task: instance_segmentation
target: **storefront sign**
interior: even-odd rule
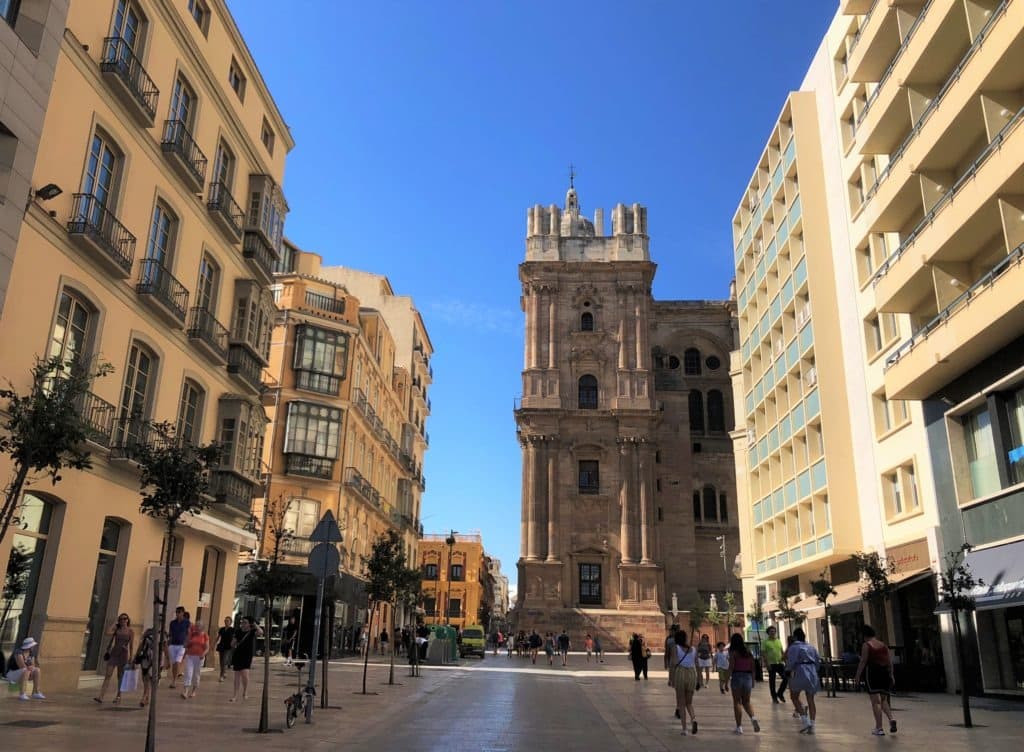
[[[930,558],[926,539],[887,549],[886,556],[888,562],[892,562],[895,566],[896,573],[907,573],[930,568]]]

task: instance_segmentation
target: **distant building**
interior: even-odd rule
[[[489,556],[489,568],[494,584],[494,602],[493,615],[503,620],[507,615],[509,608],[509,584],[508,577],[502,573],[500,560]]]
[[[468,625],[481,624],[486,628],[494,601],[491,573],[482,538],[479,533],[457,534],[452,535],[436,534],[423,535],[419,543],[418,559],[422,575],[422,593],[425,624],[449,624],[461,629]]]

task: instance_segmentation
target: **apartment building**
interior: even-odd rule
[[[33,170],[68,10],[69,0],[47,0],[31,3],[6,0],[0,2],[0,77],[3,81],[0,91],[0,315],[2,311],[26,206],[34,199],[46,201],[55,196],[56,185],[37,186],[32,183]]]
[[[477,533],[461,534],[424,534],[419,541],[419,562],[422,573],[423,610],[426,624],[448,624],[461,630],[469,625],[481,624],[485,627],[494,605],[493,581],[481,534]]]
[[[402,535],[407,560],[413,563],[419,534],[419,507],[413,500],[414,470],[411,453],[399,443],[411,399],[409,368],[396,365],[396,336],[380,311],[366,306],[342,284],[324,278],[320,255],[303,251],[285,240],[283,258],[272,289],[279,309],[272,336],[269,375],[264,401],[272,424],[267,429],[268,498],[285,500],[284,527],[292,533],[283,546],[281,563],[298,567],[295,588],[280,605],[282,613],[312,614],[317,582],[304,569],[314,543],[308,539],[328,509],[336,516],[344,538],[340,545],[341,567],[329,605],[336,627],[352,629],[366,620],[366,560],[377,537],[390,528]],[[301,619],[300,646],[312,639],[312,619]],[[262,515],[265,500],[258,500],[257,507]],[[396,615],[400,624],[405,614]]]
[[[293,145],[289,132],[223,0],[99,0],[71,5],[32,180],[34,186],[56,185],[62,193],[33,200],[26,211],[0,331],[0,363],[17,388],[24,389],[35,356],[111,362],[115,373],[96,380],[81,409],[92,434],[93,470],[64,473],[61,483],[31,485],[20,509],[21,526],[0,543],[2,563],[13,545],[34,557],[27,594],[14,603],[1,629],[4,649],[28,634],[38,639],[50,689],[68,689],[101,667],[108,627],[122,610],[139,626],[152,621],[152,586],[168,557],[174,564],[170,606],[181,604],[197,619],[213,623],[232,613],[238,554],[254,547],[250,503],[262,480],[261,445],[266,418],[260,399],[263,367],[267,366],[274,306],[269,287],[279,252],[287,207],[281,189],[286,155]],[[175,422],[179,435],[200,443],[218,440],[228,449],[213,480],[217,502],[208,511],[185,520],[175,541],[166,541],[159,521],[139,515],[139,473],[133,460],[151,419]]]

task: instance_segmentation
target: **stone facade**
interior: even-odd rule
[[[526,260],[520,267],[526,328],[522,402],[514,413],[523,454],[521,549],[515,617],[517,628],[559,631],[566,627],[575,642],[586,632],[600,635],[606,649],[622,648],[633,630],[660,636],[668,623],[673,594],[682,612],[699,597],[738,589],[738,582],[723,564],[718,536],[725,536],[725,551],[738,551],[732,448],[727,431],[734,426],[727,356],[734,347],[734,306],[732,301],[656,302],[650,292],[656,266],[650,260],[646,208],[619,204],[612,212],[612,234],[605,237],[603,211],[597,210],[594,223],[581,216],[576,191],[570,186],[564,208],[536,206],[529,210]]]

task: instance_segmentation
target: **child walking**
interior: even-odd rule
[[[715,662],[717,670],[720,688],[720,693],[725,694],[727,693],[730,680],[729,659],[729,655],[726,649],[726,644],[720,640],[716,645]]]

